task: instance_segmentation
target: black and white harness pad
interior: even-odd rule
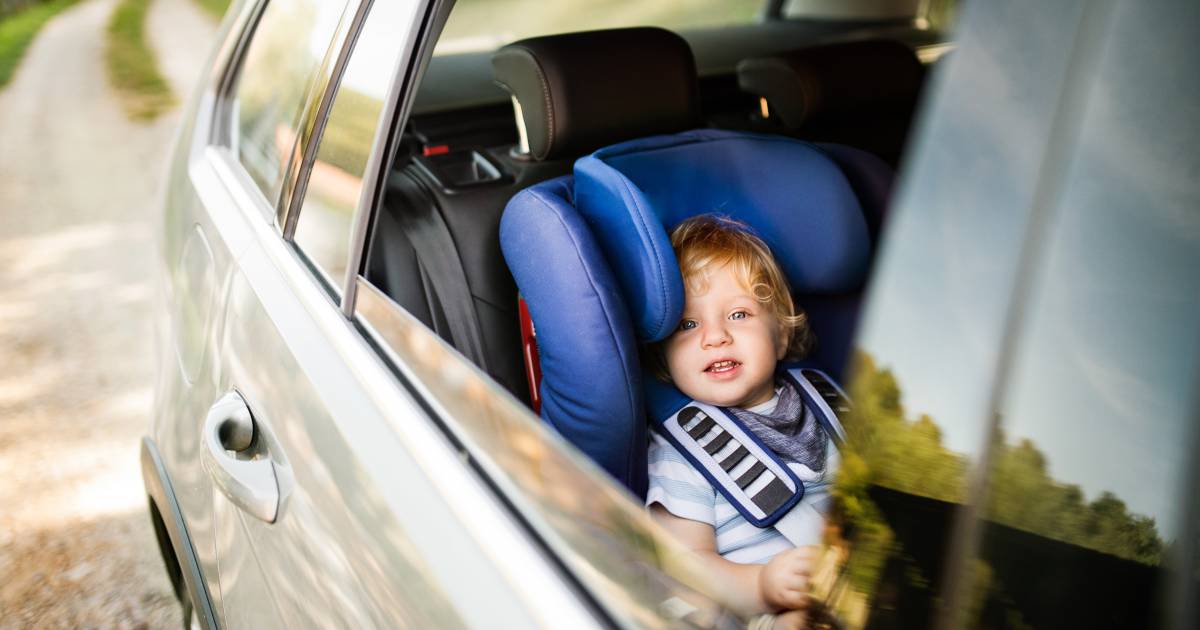
[[[805,486],[783,460],[753,437],[741,422],[721,408],[694,400],[661,423],[661,431],[681,452],[748,521],[758,527],[776,526],[797,545],[793,531],[814,529],[810,523],[802,527],[794,524],[804,518],[796,514],[788,526],[781,521],[804,496]],[[838,416],[849,411],[849,399],[835,383],[819,370],[791,368],[783,372],[798,388],[805,404],[835,443],[840,446],[846,438]],[[810,534],[801,534],[805,539],[811,538]]]
[[[803,496],[803,486],[791,471],[763,446],[750,436],[742,425],[717,407],[694,401],[663,422],[662,427],[676,444],[711,482],[756,526],[767,526],[782,514],[779,510],[796,502]]]

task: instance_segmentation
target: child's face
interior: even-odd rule
[[[786,351],[786,340],[781,339],[778,322],[769,305],[758,302],[727,265],[708,271],[706,291],[699,293],[687,292],[683,316],[678,329],[665,341],[665,354],[668,370],[675,385],[686,395],[696,400],[719,406],[748,407],[768,401],[773,395],[775,367]]]

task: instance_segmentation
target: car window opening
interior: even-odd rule
[[[752,21],[682,32],[694,57],[698,91],[696,119],[678,127],[637,130],[639,110],[656,106],[659,94],[621,95],[631,106],[628,120],[612,120],[604,125],[633,125],[633,129],[606,134],[605,139],[538,153],[536,131],[526,127],[528,106],[496,83],[492,50],[461,50],[439,44],[419,86],[413,108],[387,176],[387,187],[366,244],[365,280],[487,373],[497,384],[536,413],[540,408],[537,336],[501,251],[498,234],[502,212],[514,194],[535,184],[570,173],[576,159],[602,145],[651,133],[707,128],[778,134],[814,141],[858,145],[894,169],[899,161],[927,70],[913,51],[945,43],[942,35],[915,27],[911,21],[873,22],[875,38],[825,45],[864,25],[861,19]],[[819,83],[829,97],[819,104],[800,104],[794,95]],[[841,77],[834,67],[852,62],[859,82]],[[881,211],[868,218],[872,241],[883,225]],[[468,14],[466,4],[453,12],[446,30],[453,33],[455,16]]]

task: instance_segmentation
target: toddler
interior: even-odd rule
[[[793,470],[806,488],[799,506],[824,512],[828,494],[824,486],[836,466],[836,450],[820,423],[805,408],[800,394],[788,380],[775,378],[778,361],[804,356],[812,342],[805,315],[797,310],[783,275],[767,246],[741,223],[722,217],[702,216],[683,221],[671,234],[686,289],[684,312],[676,332],[650,349],[649,358],[658,377],[671,382],[689,398],[727,409]],[[654,433],[649,452],[649,485],[647,504],[654,518],[693,551],[705,566],[725,577],[735,601],[748,610],[771,611],[803,609],[807,604],[809,572],[814,552],[812,547],[796,548],[774,528],[759,529],[749,522],[664,438]]]

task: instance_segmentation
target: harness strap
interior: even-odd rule
[[[839,447],[845,442],[846,436],[838,417],[850,411],[850,400],[841,389],[820,370],[808,368],[794,368],[784,371],[783,375],[797,388],[805,402],[805,406],[812,411],[828,434]]]
[[[800,510],[794,509],[805,495],[805,487],[783,459],[766,446],[731,413],[724,409],[693,400],[678,411],[659,423],[659,431],[739,512],[749,522],[760,528],[775,527],[795,545],[810,544],[819,538],[825,521],[816,509]],[[822,426],[826,433],[839,446],[844,442],[845,432],[837,416],[849,410],[849,399],[822,371],[806,368],[794,368],[782,372],[801,394],[806,408]]]

